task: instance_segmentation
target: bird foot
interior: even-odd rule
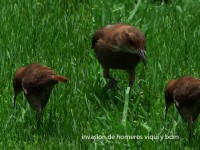
[[[114,78],[110,78],[108,86],[109,89],[115,89],[119,90],[119,88],[117,82]]]

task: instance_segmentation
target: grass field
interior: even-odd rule
[[[0,0],[0,101],[0,149],[114,149],[200,149],[199,143],[200,139],[200,119],[197,120],[192,141],[188,143],[188,131],[187,124],[182,120],[174,106],[169,109],[167,120],[164,119],[165,110],[164,93],[165,86],[170,79],[178,77],[182,75],[191,75],[196,77],[200,77],[200,4],[199,0],[192,1],[188,0],[168,2],[168,4],[144,1],[141,0],[135,1],[128,0],[123,2],[120,0],[101,0],[97,1],[87,0],[15,0]],[[130,93],[126,93],[128,85],[128,76],[126,72],[122,71],[114,71],[112,73],[119,83],[120,91],[105,90],[106,81],[103,77],[101,66],[97,61],[91,48],[91,39],[92,35],[96,30],[105,25],[120,22],[130,24],[139,28],[144,32],[147,40],[147,66],[146,70],[141,62],[137,68],[137,75],[134,87],[130,91]],[[43,115],[43,126],[37,131],[36,124],[36,116],[34,110],[31,109],[23,94],[18,95],[16,110],[13,106],[13,94],[12,80],[15,72],[18,67],[35,62],[51,67],[58,73],[70,78],[69,84],[57,84],[52,93]],[[171,139],[165,139],[169,135]],[[137,139],[127,139],[129,138],[139,138]]]

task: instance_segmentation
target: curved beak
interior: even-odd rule
[[[167,105],[166,107],[165,117],[165,121],[166,121],[168,109]]]
[[[14,95],[14,109],[16,105],[16,101],[17,95],[19,93],[15,92]]]
[[[146,68],[146,51],[142,49],[140,49],[138,55],[139,53],[139,55],[143,62]]]
[[[14,109],[16,106],[16,100],[19,93],[18,91],[14,91]]]

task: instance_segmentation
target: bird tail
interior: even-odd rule
[[[69,79],[63,76],[58,75],[54,75],[52,78],[52,80],[60,82],[65,82],[69,80]]]

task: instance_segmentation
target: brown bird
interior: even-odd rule
[[[26,67],[21,67],[16,71],[13,82],[14,90],[14,108],[17,96],[21,91],[23,91],[31,107],[36,110],[37,114],[37,127],[39,127],[41,123],[41,115],[42,111],[47,103],[51,92],[55,84],[59,82],[65,82],[69,79],[68,78],[58,75],[50,68],[46,66],[43,66],[39,64],[32,64]]]
[[[135,79],[135,69],[140,60],[142,60],[146,66],[146,43],[144,34],[138,29],[132,26],[125,24],[111,24],[113,25],[108,25],[102,28],[95,32],[92,38],[92,47],[99,62],[102,65],[103,69],[104,77],[109,80],[109,86],[110,88],[117,87],[117,85],[116,80],[112,77],[111,77],[109,73],[109,69],[116,69],[127,70],[129,74],[129,84],[130,88],[133,84]]]
[[[170,80],[166,88],[165,95],[166,106],[166,110],[165,119],[166,119],[168,109],[174,102],[183,120],[185,120],[189,125],[189,131],[190,129],[189,139],[190,141],[193,131],[193,125],[198,116],[200,112],[200,81],[199,79],[188,76],[184,76],[176,80]]]

